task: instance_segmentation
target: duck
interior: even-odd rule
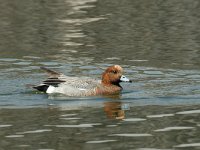
[[[49,94],[55,94],[53,93],[63,94],[67,96],[91,96],[104,95],[108,95],[120,93],[120,92],[124,88],[119,84],[122,82],[131,82],[133,81],[123,75],[123,68],[118,65],[114,65],[109,67],[102,73],[101,80],[95,79],[94,79],[87,77],[81,78],[83,77],[77,77],[67,76],[63,74],[45,67],[39,67],[47,73],[48,77],[48,78],[38,85],[34,85],[31,87],[39,91]]]

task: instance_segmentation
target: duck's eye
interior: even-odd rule
[[[115,70],[113,71],[112,72],[112,73],[117,74],[117,71]]]

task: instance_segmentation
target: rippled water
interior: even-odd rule
[[[200,3],[196,1],[176,0],[172,1],[166,0],[119,1],[91,0],[28,1],[24,0],[7,1],[0,0],[0,77],[1,81],[0,86],[0,149],[36,149],[40,150],[83,149],[117,149],[156,150],[191,149],[200,149],[200,123],[199,119],[200,109],[200,72],[199,67],[200,63],[199,54],[200,42],[199,25]],[[93,78],[99,78],[105,67],[118,63],[124,68],[126,76],[134,80],[133,84],[123,83],[124,90],[121,94],[108,97],[66,97],[62,95],[48,95],[34,91],[26,87],[26,84],[35,84],[45,79],[45,75],[38,67],[47,66],[70,76],[89,76]]]

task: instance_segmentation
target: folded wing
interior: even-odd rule
[[[82,78],[65,76],[64,74],[48,69],[44,67],[40,67],[45,71],[46,71],[49,77],[40,84],[36,86],[34,86],[32,87],[40,91],[50,93],[62,93],[68,95],[80,95],[85,93],[83,92],[88,92],[96,87],[100,82],[100,81],[88,78]]]

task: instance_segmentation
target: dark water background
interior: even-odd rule
[[[144,150],[200,149],[200,53],[200,1],[192,0],[142,0],[138,1],[128,0],[117,1],[113,0],[40,0],[36,1],[30,0],[16,0],[12,1],[0,0],[0,101],[0,150],[31,149],[35,150],[92,149],[112,150],[110,149]],[[118,63],[124,68],[126,76],[134,80],[133,84],[123,84],[124,89],[120,96],[75,98],[58,95],[50,96],[29,89],[24,85],[38,83],[45,78],[45,74],[38,67],[47,66],[70,76],[89,76],[93,78],[99,78],[105,67]]]

